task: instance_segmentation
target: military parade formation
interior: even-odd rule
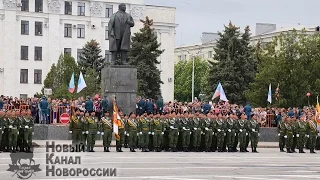
[[[256,116],[252,115],[248,121],[244,112],[240,119],[235,114],[228,115],[220,113],[216,115],[210,113],[206,115],[198,112],[194,114],[189,113],[177,114],[174,112],[170,114],[149,114],[145,113],[140,116],[136,116],[133,112],[128,117],[119,111],[120,117],[118,131],[119,136],[116,140],[116,152],[123,152],[122,147],[129,147],[131,152],[135,152],[140,148],[142,152],[157,151],[155,152],[168,151],[175,152],[180,151],[187,152],[191,151],[196,152],[238,152],[238,144],[240,148],[240,152],[249,152],[247,149],[250,141],[252,152],[258,153],[257,149],[258,141],[260,135],[259,130],[259,125]],[[96,116],[94,111],[85,113],[76,108],[75,113],[71,118],[69,130],[72,135],[72,143],[74,147],[80,147],[89,152],[94,152],[95,140],[101,136],[103,141],[104,152],[110,152],[110,147],[113,135],[113,122],[109,112],[105,112],[100,121]]]
[[[31,111],[29,110],[24,110],[18,111],[13,110],[9,111],[0,111],[0,133],[1,151],[6,152],[16,153],[17,151],[31,153],[32,141],[34,122],[33,118],[31,115]]]

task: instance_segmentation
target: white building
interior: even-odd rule
[[[154,20],[154,27],[157,31],[159,42],[162,43],[161,49],[165,50],[159,59],[161,63],[158,68],[162,71],[161,78],[164,83],[161,87],[163,97],[165,101],[173,100],[174,92],[174,50],[175,22],[175,8],[169,7],[162,7],[144,4],[144,0],[123,0],[120,2],[116,0],[99,1],[69,0],[0,0],[0,94],[21,97],[31,96],[40,91],[43,86],[43,82],[52,64],[57,62],[60,54],[65,53],[69,53],[77,59],[82,48],[86,42],[95,38],[100,45],[106,60],[110,59],[107,27],[110,16],[118,10],[119,3],[126,3],[128,12],[132,15],[136,22],[135,26],[132,30],[132,34],[138,31],[144,25],[138,20],[148,16]]]
[[[202,42],[200,43],[187,45],[183,45],[175,48],[175,63],[191,59],[191,57],[195,56],[199,56],[202,60],[213,60],[214,50],[218,36],[217,33],[202,33]],[[277,28],[275,24],[257,23],[255,31],[255,35],[251,37],[251,44],[255,46],[259,40],[262,47],[266,45],[267,42],[271,42],[274,37],[279,35],[285,32],[291,31],[294,29],[298,31],[306,30],[304,31],[308,34],[311,34],[320,30],[317,26],[307,27],[299,25],[294,27],[288,27],[284,28],[284,27]]]

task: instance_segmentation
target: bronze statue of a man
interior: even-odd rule
[[[130,39],[131,33],[130,28],[134,26],[134,21],[131,15],[125,12],[126,10],[126,5],[122,3],[122,4],[119,5],[119,10],[111,16],[110,20],[108,24],[109,36],[109,50],[112,54],[112,64],[116,64],[117,55],[120,54],[121,60],[120,64],[127,64],[127,52],[129,51],[130,47]]]

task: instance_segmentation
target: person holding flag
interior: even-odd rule
[[[113,104],[113,130],[115,134],[116,140],[116,151],[119,152],[123,152],[122,149],[122,147],[124,143],[124,139],[126,134],[125,129],[125,123],[123,119],[123,115],[119,109],[118,108],[116,102],[116,97],[114,97]]]

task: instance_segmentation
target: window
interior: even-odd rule
[[[208,58],[212,58],[212,51],[209,51],[208,54]]]
[[[35,35],[38,36],[42,36],[42,24],[44,23],[40,22],[35,22]]]
[[[36,69],[34,71],[34,84],[42,84],[42,70]]]
[[[28,83],[28,69],[21,69],[20,72],[20,83]]]
[[[27,94],[20,94],[20,98],[26,100],[27,100],[28,96]]]
[[[106,18],[110,18],[112,16],[113,12],[113,6],[111,5],[106,5],[106,9],[105,16]]]
[[[35,12],[39,12],[42,13],[43,11],[43,0],[35,0]]]
[[[28,46],[21,46],[21,60],[28,60]]]
[[[21,21],[21,34],[25,35],[29,35],[29,21]]]
[[[39,61],[43,60],[42,59],[42,47],[35,47],[34,60]]]
[[[71,48],[64,48],[64,55],[68,55],[67,54],[71,55]]]
[[[105,39],[108,40],[109,38],[109,30],[107,25],[105,28]]]
[[[109,50],[105,50],[105,62],[107,63],[111,63],[111,59],[112,55],[110,51]]]
[[[85,16],[85,3],[83,2],[78,2],[78,16]]]
[[[65,14],[68,15],[72,15],[72,2],[68,1],[65,1]]]
[[[81,49],[77,49],[77,62],[79,62],[81,58],[80,58],[82,54],[83,50]]]
[[[64,37],[72,37],[72,25],[70,24],[65,24],[64,31]]]
[[[21,5],[22,3],[21,10],[22,11],[29,11],[29,0],[21,0]]]
[[[85,25],[81,24],[78,24],[77,29],[77,37],[80,38],[84,38],[85,36]]]

